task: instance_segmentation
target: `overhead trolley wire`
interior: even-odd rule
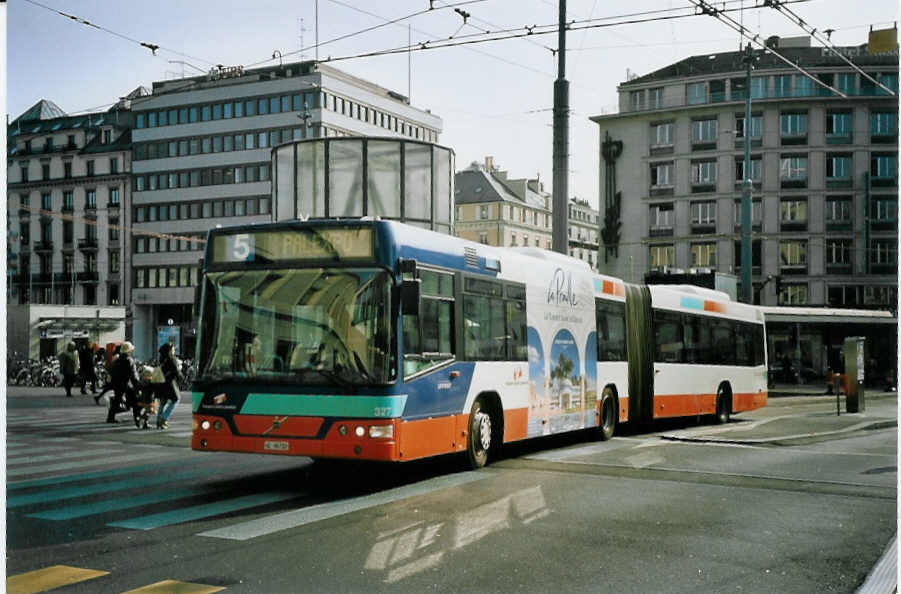
[[[779,0],[765,0],[765,6],[772,8],[784,16],[826,47],[829,51],[849,65],[862,76],[875,84],[893,96],[897,96],[897,93],[864,71],[847,57],[836,49],[834,45],[828,40],[823,39],[818,33],[816,28],[812,27],[807,23],[796,13],[789,8],[783,6],[783,2]]]

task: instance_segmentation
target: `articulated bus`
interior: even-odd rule
[[[766,355],[763,317],[757,308],[733,302],[725,294],[693,287],[638,286],[593,273],[583,261],[536,248],[495,248],[395,222],[376,220],[320,220],[215,229],[209,232],[199,297],[198,375],[193,387],[193,449],[398,462],[463,451],[474,469],[483,466],[503,443],[590,427],[602,440],[611,438],[619,422],[643,424],[662,417],[706,415],[725,423],[730,414],[763,406],[767,400]]]

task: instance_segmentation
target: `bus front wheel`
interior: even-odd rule
[[[611,439],[614,434],[617,420],[617,411],[616,400],[613,391],[610,387],[605,387],[602,393],[600,409],[600,414],[599,425],[597,431],[597,436],[602,442]]]
[[[484,467],[487,463],[492,446],[492,420],[481,399],[474,401],[469,418],[469,430],[467,440],[467,452],[470,465],[472,469],[478,469]]]

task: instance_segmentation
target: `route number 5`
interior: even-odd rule
[[[248,234],[236,234],[230,238],[232,243],[231,248],[231,261],[253,261],[253,238]]]

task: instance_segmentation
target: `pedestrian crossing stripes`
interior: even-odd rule
[[[63,565],[56,565],[8,577],[6,581],[6,591],[10,594],[35,594],[112,575],[107,571],[74,567]],[[197,583],[185,582],[170,579],[160,581],[127,591],[122,594],[210,594],[224,590],[224,587]]]
[[[28,594],[41,592],[97,578],[109,574],[109,572],[61,565],[56,565],[45,568],[13,576],[7,578],[6,585],[8,594]]]

